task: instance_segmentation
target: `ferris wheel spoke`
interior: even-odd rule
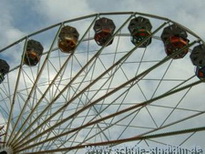
[[[88,111],[86,116],[85,116],[83,121],[82,124],[83,125],[88,116],[89,112],[93,109],[91,108],[89,108],[89,111]],[[99,113],[95,106],[93,106],[94,110],[95,113],[96,111],[96,115],[99,115],[101,117],[99,114]],[[76,134],[75,137],[76,138],[79,131],[78,131],[74,134]],[[65,127],[65,129],[61,132],[64,132],[65,131],[67,127]],[[93,128],[89,131],[88,135],[90,132],[91,132]],[[62,144],[57,148],[60,148],[63,144]],[[100,128],[97,123],[97,126],[100,130]],[[107,139],[109,137],[106,137],[105,133],[104,135]],[[83,105],[83,102],[82,102],[80,98],[79,101],[81,101]],[[76,109],[77,111],[78,106]],[[70,138],[66,140],[68,140],[71,138],[69,137]],[[64,142],[65,145],[66,142]],[[73,119],[72,122],[74,119],[73,117]],[[75,140],[74,138],[73,141]],[[86,95],[86,97],[87,97],[87,96]],[[79,103],[78,102],[78,104],[79,104]],[[73,143],[73,142],[72,141],[72,143]],[[72,145],[72,144],[71,143],[71,145]]]
[[[54,134],[55,136],[56,134],[55,129],[54,131],[53,129],[50,133]],[[32,106],[27,106],[30,107],[30,111],[32,108]],[[49,123],[48,125],[47,123],[47,127],[50,127]],[[22,98],[23,99],[25,98],[23,97],[19,94]],[[45,128],[42,128],[43,131]],[[24,120],[26,119],[22,117]],[[25,101],[25,100],[24,99],[24,101]],[[32,130],[31,131],[32,133]],[[41,131],[40,130],[40,132],[41,132]]]
[[[122,95],[125,95],[124,98],[123,98],[121,103],[116,111],[117,112],[118,112],[120,108],[128,94],[128,93],[131,88],[130,86],[123,94],[122,93],[120,97],[119,95],[120,98]],[[139,112],[137,112],[130,122],[127,124],[122,132],[119,136],[118,138],[120,138],[120,137],[130,124],[132,120],[136,117]],[[113,117],[109,124],[107,128],[111,127],[112,124],[113,126],[112,122],[113,124],[114,117]],[[124,71],[123,72],[123,68],[121,68],[121,69],[127,80],[129,80]],[[137,72],[135,74],[137,75],[139,70],[140,64],[137,69]],[[144,55],[144,53],[141,59],[142,60]],[[114,123],[115,125],[118,123]],[[123,119],[126,118],[125,116]],[[115,102],[115,101],[116,100],[112,101]],[[111,102],[110,106],[112,104]],[[131,115],[130,113],[129,117]],[[134,111],[133,113],[135,113]],[[137,84],[138,86],[138,83]]]
[[[122,88],[126,85],[130,84],[131,83],[137,79],[137,80],[141,77],[139,76],[143,76],[145,75],[150,71],[155,68],[159,65],[160,65],[170,59],[168,58],[166,58],[159,63],[155,65],[139,75],[128,81],[117,88],[113,90],[107,94],[105,95],[111,95],[113,93],[117,91],[121,88]],[[77,115],[78,114],[91,106],[102,99],[104,99],[104,95],[103,97],[101,97],[95,101],[91,103],[77,112],[65,119],[58,123],[57,125],[61,124],[69,119],[71,118],[69,117],[73,117]],[[55,125],[52,127],[49,129],[53,129],[54,126],[55,126],[56,128],[56,125]],[[45,133],[49,130],[48,128],[48,130],[43,133]]]
[[[176,89],[181,86],[192,80],[195,76],[194,74],[193,76],[192,76],[187,79],[183,81],[179,84],[169,90],[168,92],[172,92],[171,91]]]
[[[52,136],[56,136],[58,133],[54,130],[49,133],[51,134],[49,134],[44,138],[46,138],[50,135],[52,134]],[[40,152],[43,147],[44,149],[44,144],[43,144],[39,146],[39,147]],[[60,138],[55,140],[58,142],[63,142],[63,140],[61,140]],[[40,137],[38,141],[36,141],[36,143],[40,142],[43,138],[42,136],[41,139]],[[57,144],[53,142],[52,141],[53,145],[55,145],[57,148]],[[42,130],[40,132],[46,129],[47,128],[42,128]],[[49,123],[48,125],[47,123],[47,127],[50,127]],[[49,148],[48,145],[47,147]]]
[[[110,85],[109,84],[107,91],[108,93],[109,87]],[[123,69],[120,67],[120,68],[122,71],[124,73]],[[95,110],[96,110],[95,107],[96,106],[93,106]],[[99,111],[97,115],[100,115]],[[101,103],[102,105],[105,100]],[[127,76],[126,75],[126,74],[123,75]],[[127,80],[129,79],[127,78],[126,76]],[[103,88],[98,88],[101,89]],[[111,82],[110,81],[110,83],[111,83]],[[119,108],[118,107],[118,109],[119,109]],[[102,114],[102,111],[101,112]],[[97,124],[97,126],[98,126],[98,125]],[[106,136],[106,138],[107,138],[107,137]]]
[[[84,66],[76,75],[67,85],[69,86],[81,73],[92,61],[96,59],[96,58],[102,51],[105,47],[106,46],[103,47],[89,60],[85,66],[84,64]],[[132,14],[122,25],[115,33],[113,36],[114,37],[118,32],[119,31],[123,28],[125,24],[129,21],[132,16]],[[65,86],[65,87],[62,91],[62,92],[66,90],[67,86]],[[52,101],[49,105],[49,107],[52,103],[53,102],[55,101],[55,98],[54,101]],[[163,24],[160,28],[161,28],[167,23]],[[48,119],[50,119],[54,116],[50,116],[50,118]],[[64,107],[65,106],[61,107],[64,108]],[[31,124],[30,127],[32,126]],[[27,131],[26,129],[25,132]],[[53,115],[55,115],[54,113]],[[40,115],[41,117],[41,114]]]
[[[196,141],[198,145],[203,145],[198,139],[205,131],[202,120],[205,113],[203,106],[203,96],[202,92],[204,88],[202,84],[205,79],[205,61],[200,61],[200,56],[195,54],[204,55],[205,43],[198,35],[182,25],[167,18],[139,12],[106,12],[81,17],[61,22],[32,33],[1,49],[2,55],[2,66],[8,62],[8,68],[13,67],[6,74],[0,69],[0,151],[19,153],[71,153],[76,154],[85,152],[89,146],[108,146],[113,149],[126,143],[138,145],[143,148],[152,146],[177,144],[179,146],[185,146]],[[40,44],[39,50],[29,55],[27,51],[32,41]],[[40,48],[48,48],[41,54]],[[12,55],[14,51],[23,57]],[[196,67],[195,75],[191,70]],[[39,41],[30,40],[34,38]],[[176,137],[175,141],[172,136]],[[28,65],[25,56],[28,60]]]
[[[13,97],[11,101],[12,101],[11,103],[9,115],[8,122],[6,126],[6,132],[5,132],[7,135],[10,127],[10,123],[13,115],[11,114],[13,114],[13,110],[16,97],[17,91],[19,84],[21,73],[21,72],[23,65],[23,59],[22,57],[21,61],[19,70],[17,76],[16,83],[14,89],[14,93]],[[12,131],[8,139],[8,140],[7,142],[7,137],[8,135],[5,136],[4,141],[6,144],[7,145],[9,141],[13,134],[13,131]],[[23,56],[21,57],[25,56],[26,46],[27,42],[27,38],[26,38],[24,47],[22,55]],[[16,125],[15,123],[14,128],[15,130]]]
[[[162,62],[158,64],[154,65],[154,66],[147,70],[147,73],[145,70],[145,74],[148,73],[148,70],[151,70],[155,68],[161,64],[162,63],[167,62],[165,61],[169,60],[169,58],[164,58],[166,59],[162,60]],[[135,76],[134,80],[136,78]],[[133,81],[131,80],[130,80],[131,82]],[[141,75],[143,75],[142,73]],[[128,81],[128,83],[129,83],[129,82]],[[123,86],[124,86],[124,85],[123,84]],[[62,123],[62,122],[61,121],[61,123]]]
[[[146,47],[139,62],[139,65],[137,69],[136,75],[137,75],[143,62],[143,57],[144,59],[145,53],[147,48]],[[148,113],[156,127],[157,127],[157,124],[152,115],[146,105],[145,107]],[[139,84],[138,82],[137,85],[137,86],[142,94],[146,102],[148,100],[145,94]],[[129,126],[125,127],[121,134],[118,138],[119,139],[123,133],[124,132],[125,132],[128,127]],[[137,113],[131,120],[129,124],[135,119],[135,116],[137,116]],[[143,79],[144,78],[140,79],[143,80]]]
[[[155,121],[153,117],[152,116],[147,108],[146,106],[146,108],[148,111],[148,112],[155,124],[157,126]],[[141,91],[146,100],[147,100],[146,97],[138,84],[137,84]],[[161,80],[160,79],[160,81],[161,81]],[[126,129],[126,128],[125,127],[125,129]]]
[[[202,82],[203,81],[197,81],[197,82],[187,85],[183,87],[179,88],[178,89],[171,92],[167,93],[164,94],[154,98],[150,100],[144,102],[140,104],[135,105],[125,109],[113,114],[109,114],[111,115],[105,117],[101,119],[100,120],[101,121],[109,118],[113,116],[115,116],[126,112],[136,108],[137,107],[146,105],[151,103],[152,102],[165,97],[173,94],[186,89],[192,86],[195,86]],[[41,134],[45,134],[47,132],[51,129],[52,130],[55,125],[51,127],[44,132],[43,132],[40,134],[36,136],[41,136]],[[75,114],[79,112],[74,113],[72,116],[70,116],[64,120],[68,120],[68,118],[76,116]],[[28,141],[29,142],[30,142],[36,138],[36,137],[33,138]],[[93,122],[92,122],[87,125],[83,125],[87,127],[88,125],[93,124]],[[98,122],[99,122],[99,120],[94,121],[95,123]],[[19,149],[17,148],[22,146],[23,145],[19,146],[16,148]],[[89,104],[92,105],[92,104],[93,103]],[[87,108],[89,106],[88,104]]]
[[[172,114],[177,108],[183,100],[187,94],[188,94],[192,87],[190,87],[181,98],[179,101],[171,111],[164,121],[162,123],[160,126],[161,128],[164,124],[169,118]]]
[[[194,132],[205,131],[205,127],[197,127],[199,128],[194,128],[188,129],[169,132],[156,134],[150,135],[139,135],[134,137],[123,139],[114,140],[103,142],[99,142],[91,144],[86,144],[87,147],[88,146],[98,146],[109,145],[121,143],[126,142],[140,140],[150,139],[155,138],[169,136],[183,134],[190,133]],[[76,149],[84,148],[85,146],[85,145],[78,145],[76,146],[70,147],[58,149],[51,150],[45,151],[39,151],[42,152],[55,152],[66,151]],[[183,120],[187,120],[188,118],[185,118],[168,125],[169,126],[173,124],[177,123]],[[200,115],[198,114],[194,115],[189,117],[189,118],[192,117]],[[155,129],[158,130],[162,128],[160,128]],[[21,150],[20,150],[16,152],[23,151]],[[204,114],[205,112],[204,112],[200,114]],[[168,126],[164,126],[163,128],[166,127]],[[154,132],[153,130],[150,132]],[[145,133],[143,134],[147,134],[149,133]]]
[[[40,70],[39,71],[37,76],[35,80],[32,88],[31,89],[27,99],[24,104],[22,109],[20,113],[13,129],[9,139],[8,142],[8,144],[10,144],[11,136],[12,138],[15,129],[25,109],[27,104],[28,104],[28,100],[29,101],[32,94],[35,89],[35,88],[40,77],[42,73],[46,63],[50,54],[50,52],[52,49],[59,33],[62,25],[61,25],[51,45],[49,52],[46,57],[42,65]],[[22,59],[21,66],[22,68],[23,61]],[[25,48],[24,51],[26,50]],[[26,48],[26,45],[25,46]]]
[[[67,63],[70,59],[70,57],[73,55],[70,55],[67,59],[66,61],[61,68],[60,71],[58,71],[57,75],[55,77],[52,81],[53,84],[54,82],[58,76],[61,72],[64,67],[65,67]],[[52,84],[51,83],[44,93],[44,95],[42,95],[41,99],[40,99],[34,108],[35,110],[41,102],[41,101],[45,95],[49,90]],[[91,24],[89,28],[85,33],[80,41],[81,42],[87,33],[89,29],[90,29],[97,17],[95,17],[95,18]],[[59,30],[56,35],[57,38],[59,32],[61,28],[59,28]],[[32,111],[31,113],[28,117],[28,120],[32,114]],[[22,129],[25,124],[24,123],[20,129]],[[51,47],[49,51],[53,50],[52,49],[52,47]],[[47,57],[48,57],[49,53],[48,52]],[[30,128],[32,125],[31,123]],[[20,135],[19,139],[21,137]],[[16,137],[18,136],[17,134]],[[47,59],[49,58],[47,58],[45,58]],[[61,26],[62,28],[62,25]]]
[[[52,89],[52,98],[55,98],[57,96],[57,92],[60,91],[60,88],[59,88],[61,85],[62,80],[66,70],[65,68],[66,68],[68,63],[66,62],[68,61],[67,59],[64,66],[64,64],[61,66],[59,67],[64,68],[62,71],[61,75],[58,76],[60,76],[61,77],[57,80],[59,80],[57,83],[56,78],[58,75],[58,74],[60,74],[60,72],[57,73],[57,74],[52,81],[50,85],[54,85]],[[50,61],[50,63],[54,68],[56,66],[53,66],[53,65]],[[47,89],[45,92],[46,95],[47,91]],[[56,83],[53,82],[56,81]]]
[[[162,82],[167,72],[173,61],[174,60],[171,60],[168,66],[163,74],[163,75],[158,84],[151,97],[151,100],[155,95],[155,94],[160,86],[160,85]],[[158,127],[158,123],[157,125],[156,121],[149,110],[147,106],[145,106],[146,109],[153,122],[156,127]],[[146,101],[148,100],[145,94],[139,84],[137,84],[140,90]],[[134,121],[134,118],[133,119]]]
[[[130,53],[129,52],[126,56],[132,52],[135,50],[131,50]],[[119,65],[119,68],[123,71],[121,67]],[[127,78],[124,72],[123,72],[126,78]],[[115,70],[116,71],[118,68],[115,69]],[[100,88],[99,88],[100,90],[103,86]],[[95,96],[94,94],[93,98]],[[156,31],[158,31],[157,29]],[[134,47],[134,49],[135,49],[135,48]],[[109,69],[108,68],[108,70],[109,70]],[[105,83],[106,83],[106,82],[105,81]],[[97,95],[97,92],[96,93]],[[91,99],[90,98],[90,100],[91,100]]]
[[[9,102],[12,102],[12,98],[8,96],[11,96],[12,95],[11,92],[10,84],[9,79],[9,75],[7,75],[7,82],[8,80],[7,84],[7,88],[4,86],[4,83],[3,85],[5,89],[9,89],[8,90],[8,94],[5,94],[6,96],[9,100]],[[9,110],[8,109],[8,111],[9,111]]]
[[[5,115],[9,115],[9,111],[8,113],[9,109],[9,106],[7,102],[6,103],[6,99],[10,98],[10,95],[7,95],[6,91],[5,93],[4,90],[1,89],[2,93],[0,93],[1,98],[2,98],[4,99],[0,100],[2,104],[4,103],[5,108],[0,108],[1,109],[1,113],[5,113],[3,115],[6,120],[7,118],[5,117],[9,117]],[[10,103],[11,101],[10,100],[12,99],[9,99]],[[5,94],[5,98],[4,96]]]
[[[12,97],[11,91],[9,79],[9,75],[7,75],[7,83],[3,84],[5,83],[2,83],[3,87],[4,88],[0,87],[1,93],[0,93],[3,99],[4,98],[8,98],[9,100],[10,105],[11,105],[12,99],[11,95]]]
[[[98,111],[95,106],[93,106],[94,110],[96,113],[96,115],[99,115],[101,117],[99,112]],[[86,97],[86,99],[90,98],[88,97],[89,91],[89,89],[87,94],[88,95],[84,94]],[[87,136],[90,134],[93,128],[92,126],[92,129],[88,132]],[[85,115],[85,118],[82,124],[83,125],[85,120],[86,120],[87,115],[86,117]],[[107,91],[108,92],[110,86],[109,84]],[[106,137],[105,133],[104,135],[108,140],[108,137]],[[89,111],[92,109],[90,107]],[[98,126],[97,124],[98,128],[100,128],[99,125]],[[91,79],[92,81],[92,77],[91,75]],[[76,133],[77,134],[79,131],[76,132]],[[59,147],[60,148],[62,145]],[[114,64],[114,61],[113,62]],[[92,74],[93,74],[93,73],[92,72]],[[100,87],[100,89],[101,89],[101,88]],[[81,94],[81,96],[82,96],[82,95]],[[80,100],[81,102],[81,99]],[[102,102],[102,104],[103,104],[103,103]],[[102,111],[101,110],[101,112],[102,112]],[[90,112],[88,112],[88,113],[89,113]],[[66,129],[65,128],[65,130],[66,130]],[[76,136],[77,138],[77,135]],[[71,145],[72,147],[72,144]]]
[[[91,137],[88,137],[90,138],[86,140],[90,140],[92,138],[96,137],[97,135],[101,133],[101,131],[100,131]],[[87,135],[88,136],[91,131],[94,127],[96,125],[92,125],[94,126],[92,127]],[[106,129],[107,129],[115,124],[114,122],[113,124],[112,124],[105,128]],[[134,113],[135,113],[135,111],[125,117],[123,119]],[[77,130],[76,135],[79,131],[81,130]],[[77,145],[80,145],[84,142],[82,142]],[[121,118],[119,121],[118,119],[118,122],[122,120]],[[51,140],[50,138],[49,140]],[[39,142],[38,144],[40,144]],[[116,123],[117,123],[117,122],[116,121]],[[69,137],[69,139],[70,139],[70,138]],[[86,139],[86,138],[85,137],[85,139]]]
[[[71,123],[72,123],[74,119],[65,127],[66,128],[62,130],[61,132],[65,131],[66,129],[67,128],[72,126]],[[65,141],[61,143],[61,147],[62,146],[67,142]],[[90,112],[88,112],[84,119],[84,122],[88,116],[88,113]],[[62,118],[60,120],[60,118],[56,121],[59,122]],[[63,114],[66,110],[65,110],[61,113]],[[58,133],[59,135],[60,133],[60,129]],[[51,141],[49,141],[52,143],[55,143]],[[50,134],[50,133],[51,132],[47,133]],[[71,138],[73,137],[72,135]],[[83,121],[82,123],[84,123]],[[48,134],[47,136],[49,136]],[[68,138],[67,140],[69,140]],[[77,106],[77,108],[78,108],[78,107]],[[69,129],[70,129],[71,128],[69,128]],[[75,135],[75,134],[74,133],[74,135]],[[46,137],[46,139],[47,139],[47,138]],[[59,146],[58,145],[58,147],[59,147]]]
[[[163,74],[163,75],[158,84],[151,97],[152,99],[154,97],[162,82],[170,67],[173,61],[172,59],[169,64],[168,65],[168,66]]]

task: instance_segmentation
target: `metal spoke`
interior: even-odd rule
[[[115,148],[125,143],[134,144],[144,147],[176,144],[181,147],[197,142],[200,146],[204,143],[196,138],[203,134],[205,130],[203,119],[204,113],[203,103],[204,79],[194,72],[192,67],[196,67],[193,61],[192,55],[197,45],[205,45],[204,41],[196,34],[189,29],[178,23],[167,18],[140,12],[107,12],[88,15],[64,21],[39,30],[21,38],[0,50],[2,56],[11,68],[5,76],[0,78],[4,80],[0,85],[0,150],[11,151],[18,153],[82,153],[86,150],[85,146],[107,146]],[[36,66],[30,66],[26,64],[25,59],[27,44],[32,39],[38,39],[45,50],[39,58]],[[172,38],[163,39],[166,26],[177,26],[185,32],[187,41],[182,43],[182,47],[168,51],[170,42],[174,44]],[[76,41],[66,35],[67,39],[71,39],[69,46],[75,44],[70,52],[64,50],[60,44],[62,40],[59,34],[66,25],[74,28],[78,34]],[[151,29],[139,36],[137,26],[132,33],[131,27],[134,20],[143,18],[150,22]],[[97,30],[97,23],[104,18],[114,23],[114,29],[112,33],[108,32],[110,37],[104,36],[107,32],[102,31],[102,37]],[[12,56],[14,50],[18,57]],[[98,39],[105,39],[102,44]],[[171,136],[177,137],[175,142]],[[194,123],[193,127],[188,123]]]
[[[173,91],[159,96],[147,101],[141,103],[130,107],[117,112],[109,115],[100,119],[89,123],[85,125],[80,127],[81,130],[83,128],[81,127],[86,127],[99,122],[103,120],[105,120],[113,117],[132,110],[142,106],[144,106],[151,103],[155,101],[163,98],[169,95],[171,95],[186,89],[190,87],[196,86],[197,85],[203,81],[198,81],[196,82],[178,89]],[[80,128],[75,128],[77,129],[74,129],[65,133],[63,133],[57,136],[64,136],[62,135],[67,134],[74,131],[79,129]],[[32,141],[36,138],[33,138],[28,141],[30,142]],[[18,148],[24,146],[22,145],[21,145],[16,148],[16,149],[20,149]],[[53,127],[50,128],[44,132],[44,133],[48,131],[50,129]],[[27,148],[23,148],[24,151]],[[39,134],[38,136],[40,136]],[[38,144],[40,144],[39,142]],[[31,147],[30,145],[29,147]]]

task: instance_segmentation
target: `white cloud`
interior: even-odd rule
[[[163,16],[179,22],[197,33],[201,36],[204,34],[204,25],[202,18],[204,13],[203,6],[204,2],[201,0],[197,3],[192,0],[188,2],[184,0],[176,2],[168,0],[163,1],[143,0],[145,1],[129,0],[124,1],[108,0],[101,1],[93,0],[74,0],[60,0],[56,1],[52,0],[37,0],[31,3],[31,11],[34,11],[39,15],[33,20],[41,22],[41,26],[47,26],[55,23],[74,18],[99,12],[135,11],[148,13]],[[20,20],[23,18],[15,19],[14,18],[9,10],[16,7],[12,6],[11,2],[3,1],[3,3],[0,7],[0,32],[0,38],[3,38],[0,45],[1,46],[12,42],[24,35],[24,33],[21,26],[31,21]],[[175,61],[170,70],[165,77],[169,78],[167,79],[178,77],[181,79],[188,77],[194,73],[194,71],[190,61],[188,61],[186,56],[187,59],[183,61]],[[154,59],[158,60],[165,56],[164,50],[161,43],[156,46],[152,45],[147,51],[149,54],[144,57],[147,60]],[[128,99],[126,98],[127,103],[139,103],[138,101],[145,100],[140,92],[139,87],[130,91]],[[145,81],[141,82],[142,89],[146,96],[150,97],[155,89],[153,85],[156,85],[156,81],[149,80],[149,82]],[[123,38],[121,41],[118,51],[124,51],[133,48],[133,46],[130,42],[130,38]],[[161,115],[167,111],[164,111],[160,107],[156,110],[150,110],[151,114],[153,114],[158,123],[159,122],[165,119]],[[116,75],[116,80],[112,83],[114,88],[126,81],[123,72],[119,71]],[[50,72],[45,68],[41,80],[42,82],[47,80],[47,75],[51,80],[55,75],[56,73],[51,66]],[[133,67],[137,68],[137,64],[123,66],[129,78],[133,77],[135,73]],[[70,74],[70,70],[74,68],[70,67],[72,63],[69,63],[69,71],[66,71],[63,77],[66,80],[59,85],[61,90],[69,80]],[[151,118],[147,113],[142,111],[141,114],[140,120],[136,118],[132,123],[134,127],[136,122],[144,126],[146,121],[142,120],[144,116]],[[157,94],[163,93],[165,88],[173,86],[171,82],[166,82],[161,84]],[[82,22],[78,25],[76,24],[81,36],[85,29],[89,24],[86,20],[86,24]],[[105,70],[104,69],[101,64],[97,64],[95,71],[95,78]],[[140,50],[136,50],[136,56],[134,53],[128,60],[135,62],[140,60],[139,54]],[[107,47],[104,51],[104,53],[114,52],[117,41],[116,37],[113,46]],[[109,63],[112,58],[105,57],[101,56],[101,59],[104,63],[107,68],[113,63]],[[84,64],[87,60],[85,56],[79,54],[77,56],[81,64]],[[103,116],[114,112],[112,106],[111,106],[101,114]],[[101,80],[89,89],[94,90],[98,89],[100,84],[103,84],[104,80]],[[161,73],[156,74],[161,70],[158,70],[149,76],[157,79],[161,77]],[[63,60],[52,58],[54,59],[50,59],[52,64],[55,65],[57,70],[59,69],[57,65],[61,65],[54,61],[58,60],[62,62]],[[19,90],[24,87],[26,90],[26,83],[30,81],[28,79],[24,84],[23,77],[21,77],[21,84],[25,86],[19,86]],[[91,51],[94,48],[99,49],[93,40],[89,47]],[[105,91],[101,91],[95,96],[95,100],[105,94]],[[149,67],[154,63],[148,63],[141,66],[142,71],[145,68]],[[177,98],[169,97],[167,102],[177,102]],[[111,102],[117,96],[110,96],[107,101]],[[28,71],[29,77],[35,74],[36,70],[32,69],[33,73]],[[187,101],[190,104],[187,108],[191,109],[194,104],[190,103],[191,99]],[[86,41],[79,50],[80,52],[87,45]],[[74,67],[78,70],[73,70],[73,74],[77,72],[81,67]],[[56,90],[54,85],[52,90],[48,93],[51,94]],[[17,76],[15,72],[9,76],[13,78]],[[83,78],[78,78],[75,82],[78,87],[77,81],[79,81]],[[48,85],[46,83],[42,90],[43,92]],[[63,101],[66,99],[60,96],[59,100]],[[117,135],[118,130],[116,129],[112,132]],[[17,20],[23,23],[21,24],[15,24]],[[164,105],[164,100],[157,102]],[[178,116],[174,114],[173,122]],[[76,126],[80,125],[78,120],[76,120]],[[89,103],[88,99],[85,99],[84,103]],[[135,129],[131,132],[136,135]],[[195,90],[194,97],[198,94]],[[200,100],[199,106],[202,104],[203,98],[201,102]],[[50,37],[45,34],[44,38]],[[20,8],[17,8],[17,15]],[[89,82],[83,85],[82,87],[88,84]],[[30,90],[30,84],[27,89]],[[157,42],[153,40],[153,44]],[[14,53],[12,58],[16,56]],[[60,55],[68,56],[63,54],[58,54]],[[74,59],[73,63],[77,63]],[[12,84],[13,88],[16,84]],[[137,90],[140,94],[136,94]],[[122,32],[127,32],[127,29]],[[69,94],[69,91],[64,92]],[[118,24],[117,20],[114,21]],[[15,83],[15,80],[11,81]],[[35,25],[33,27],[35,30]],[[82,136],[77,137],[81,138]]]
[[[86,0],[79,1],[73,0],[57,0],[59,1],[48,0],[44,1],[38,0],[37,2],[36,0],[35,7],[36,11],[46,20],[46,22],[54,23],[59,22],[77,17],[86,15],[92,12],[92,11],[89,7],[86,2]]]
[[[11,4],[7,1],[1,1],[0,10],[1,17],[0,24],[0,37],[1,39],[0,44],[0,48],[2,48],[11,43],[15,41],[25,35],[25,34],[13,25],[14,23],[13,24],[14,19],[13,19],[12,15],[9,10],[11,10],[12,9]]]

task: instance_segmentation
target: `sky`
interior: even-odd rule
[[[48,26],[65,20],[74,18],[90,14],[101,12],[111,12],[130,11],[147,13],[162,16],[176,21],[189,28],[203,38],[204,34],[203,28],[205,25],[203,18],[205,1],[201,0],[188,0],[190,1],[183,0],[179,1],[175,0],[172,1],[168,0],[159,1],[161,0],[122,0],[118,1],[114,0],[61,0],[56,1],[52,0],[34,0],[36,1],[23,0],[19,1],[15,0],[1,0],[0,13],[1,14],[0,29],[1,32],[0,37],[4,38],[0,43],[0,47],[2,47],[21,37],[38,30]]]
[[[205,12],[204,8],[205,4],[205,0],[179,0],[181,1],[173,0],[99,0],[23,0],[0,0],[0,49],[23,37],[46,27],[71,19],[91,14],[106,12],[140,12],[165,17],[177,22],[191,30],[204,40],[205,40],[205,33],[204,26],[205,28],[204,16]],[[172,72],[172,68],[166,77],[171,77],[175,76],[180,78],[191,76],[194,71],[194,68],[188,60],[181,60],[173,62],[172,66],[176,72]],[[201,85],[201,89],[192,93],[196,97],[198,92],[200,94],[198,106],[182,103],[182,107],[193,108],[199,109],[201,104],[203,110],[204,108],[202,103],[203,99],[203,95],[202,90],[204,89]],[[142,82],[139,84],[143,87],[151,87],[148,89],[143,89],[146,93],[147,97],[151,97],[153,90],[156,85],[152,82]],[[157,112],[154,107],[150,107],[150,111],[158,120],[156,125],[160,125],[160,122],[164,120],[162,114],[169,113],[165,110],[161,110],[161,114]],[[158,92],[159,94],[173,86],[173,85],[164,84]],[[133,70],[123,65],[128,77],[133,75]],[[120,52],[127,48],[126,42],[121,41]],[[104,68],[99,62],[98,69],[96,71],[96,75],[100,73]],[[158,54],[152,56],[153,59],[162,58],[161,49]],[[128,101],[133,101],[134,99],[135,91],[131,91],[130,96]],[[168,102],[179,99],[177,94],[176,96],[164,100]],[[54,69],[50,68],[50,75],[49,79],[51,79],[56,73]],[[105,62],[109,66],[110,59],[102,56],[101,60]],[[154,72],[147,77],[157,77],[162,75],[162,74]],[[25,69],[31,77],[33,72],[38,72],[37,68],[31,71],[26,68]],[[152,50],[146,52],[148,53],[152,51],[157,51],[161,44],[158,46],[152,46]],[[93,92],[102,83],[100,82],[92,87]],[[179,116],[183,117],[183,114],[173,114],[173,120]],[[143,118],[148,111],[144,110],[139,117]],[[141,124],[147,125],[151,120],[141,121]],[[141,55],[136,55],[128,59],[131,61]],[[107,114],[113,110],[112,108],[108,108],[108,110],[102,115]],[[84,55],[75,55],[80,59],[84,59]],[[143,65],[142,70],[151,67],[148,65]],[[54,58],[50,60],[57,65],[59,65]],[[21,86],[26,88],[27,85],[22,81]],[[15,57],[16,54],[10,53],[11,59]],[[116,79],[113,86],[117,86],[119,83]],[[79,26],[85,27],[90,23],[85,23]],[[122,76],[120,83],[126,81],[125,77],[124,75],[124,80]],[[189,123],[185,123],[179,126],[189,126]],[[75,65],[76,70],[80,69],[80,65]],[[167,65],[157,70],[165,70]],[[195,101],[189,97],[185,99],[189,101]],[[181,68],[182,63],[188,67]],[[139,96],[139,101],[144,100],[142,95],[141,98]],[[48,41],[45,48],[48,49],[49,44]],[[109,97],[108,102],[115,98]],[[15,79],[10,83],[15,85]],[[102,93],[99,93],[96,98],[100,97]],[[135,133],[134,128],[130,135]],[[115,48],[109,47],[107,51]],[[119,71],[119,76],[123,74],[123,73]],[[172,143],[174,143],[174,139],[171,137]],[[91,42],[91,47],[95,46]],[[42,84],[42,88],[44,91],[44,85]],[[160,100],[158,104],[163,104]],[[147,60],[150,56],[146,55]],[[18,101],[24,98],[24,97],[18,99]],[[79,48],[80,52],[83,48]],[[15,110],[16,114],[19,110]],[[138,121],[136,119],[133,123]],[[198,120],[196,124],[200,123]],[[82,134],[79,138],[84,136]],[[196,142],[199,143],[200,139]],[[78,28],[80,32],[82,30]],[[21,50],[23,45],[21,44]],[[193,142],[189,143],[193,145]],[[56,56],[54,53],[53,57]],[[61,101],[62,98],[58,100]],[[29,77],[27,77],[28,81]]]

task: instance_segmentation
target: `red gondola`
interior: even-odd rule
[[[106,42],[110,40],[113,34],[115,29],[115,25],[113,21],[111,19],[105,18],[101,18],[97,20],[96,21],[94,27],[95,34],[94,38],[97,44],[101,46],[107,45],[105,46],[107,46],[111,44],[112,44],[113,40],[113,39],[108,43]]]
[[[41,57],[43,52],[43,47],[40,42],[39,42],[35,40],[29,40],[27,43],[27,45],[25,54],[24,59],[24,63],[29,66],[33,66],[37,65],[40,60]]]
[[[58,46],[62,52],[67,53],[71,53],[76,47],[78,42],[79,34],[77,30],[76,29],[76,28],[70,26],[66,26],[62,28],[59,34]]]
[[[0,60],[0,85],[2,83],[5,78],[5,76],[9,71],[10,67],[6,61],[1,59]]]
[[[149,19],[139,16],[140,17],[137,17],[131,20],[129,24],[128,28],[131,34],[131,40],[134,45],[139,45],[139,47],[147,47],[151,42],[151,37],[143,43],[141,44],[142,41],[146,38],[151,35],[151,32],[152,26],[149,20]]]
[[[195,66],[204,67],[205,65],[205,45],[201,44],[195,47],[194,48],[192,51],[191,56],[190,54],[190,58],[192,62]]]
[[[164,29],[162,33],[161,38],[164,44],[166,53],[169,56],[177,52],[180,52],[172,57],[174,59],[176,59],[183,58],[188,52],[189,48],[183,48],[188,45],[189,41],[187,38],[187,34],[185,30],[184,30],[180,27],[174,24],[164,28]],[[178,51],[181,50],[183,51]]]

